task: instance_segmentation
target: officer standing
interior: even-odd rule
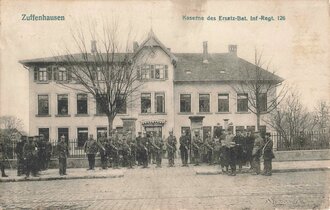
[[[200,137],[199,132],[198,130],[195,130],[195,136],[193,138],[192,145],[193,149],[194,159],[195,166],[198,166],[200,161],[200,151],[202,143],[202,141]]]
[[[155,140],[154,142],[154,146],[156,162],[156,167],[160,168],[161,166],[162,161],[163,145],[164,145],[163,140],[161,136],[161,133],[159,132],[156,133],[156,138],[153,140]]]
[[[227,131],[224,131],[220,138],[221,145],[220,150],[220,163],[222,170],[223,173],[228,173],[229,159],[229,149],[226,145],[226,141]]]
[[[255,171],[251,174],[255,175],[259,175],[260,173],[260,159],[262,151],[263,140],[260,135],[259,132],[256,132],[254,136],[255,136],[255,138],[252,153],[252,159],[253,171]]]
[[[253,170],[252,152],[253,151],[254,141],[254,135],[251,134],[251,131],[248,131],[246,134],[245,140],[246,144],[246,160],[249,164],[250,166],[250,170]]]
[[[27,136],[21,136],[20,140],[16,145],[15,152],[17,156],[17,176],[21,176],[21,175],[25,174],[25,163],[24,159],[23,150],[24,146],[26,143]]]
[[[4,138],[0,138],[0,162],[1,176],[4,177],[8,177],[5,173],[5,169],[6,153],[6,149],[5,145]]]
[[[189,142],[189,138],[186,132],[184,131],[183,131],[179,141],[180,141],[180,147],[179,147],[181,155],[182,165],[183,166],[188,166],[188,154]]]
[[[143,167],[144,168],[148,168],[149,156],[149,143],[148,138],[145,136],[145,132],[144,135],[141,140],[141,156]]]
[[[236,176],[236,163],[237,159],[236,144],[234,141],[234,136],[231,131],[228,131],[228,135],[226,137],[225,141],[228,148],[229,154],[229,164],[231,171],[232,172],[227,174],[230,176]]]
[[[23,149],[23,153],[26,164],[26,177],[30,177],[30,173],[32,173],[32,176],[37,176],[37,170],[36,163],[38,159],[37,153],[38,151],[37,145],[35,144],[34,139],[33,137],[28,137],[28,142],[24,145]]]
[[[101,168],[103,169],[107,169],[107,161],[106,148],[105,150],[107,140],[106,135],[106,133],[104,132],[102,132],[100,137],[98,138],[99,154],[100,152],[101,162]]]
[[[52,145],[49,139],[45,139],[46,156],[45,165],[45,169],[48,169],[49,167],[49,163],[51,159],[52,151],[53,147],[52,149]]]
[[[132,168],[131,158],[132,154],[131,149],[128,143],[127,144],[127,139],[125,135],[124,135],[122,139],[122,148],[123,162],[123,166],[125,167]]]
[[[119,167],[119,149],[117,144],[118,138],[117,138],[114,136],[112,136],[111,141],[109,146],[111,149],[110,148],[112,160],[112,166],[114,169],[118,169]],[[114,132],[113,135],[115,135]]]
[[[266,133],[265,140],[265,145],[264,145],[262,150],[264,162],[264,168],[263,175],[267,176],[271,176],[272,174],[272,159],[275,158],[273,151],[273,141],[270,136],[270,133]]]
[[[86,170],[94,170],[95,164],[95,156],[98,150],[98,146],[97,143],[93,137],[93,135],[91,134],[88,139],[85,143],[84,146],[84,150],[87,155],[88,160],[89,164],[89,168]]]
[[[39,170],[46,170],[46,144],[45,139],[43,134],[40,134],[40,136],[38,136],[38,142],[37,140],[38,150],[38,156]]]
[[[169,167],[174,167],[174,158],[176,150],[176,147],[177,141],[175,136],[173,136],[173,131],[170,131],[169,134],[169,136],[166,141],[166,145],[168,156],[169,163]]]
[[[149,154],[148,158],[149,162],[150,165],[151,163],[154,164],[156,163],[155,158],[154,140],[154,137],[153,132],[151,132],[147,134],[147,136],[149,143],[148,142],[149,149],[148,147]]]
[[[69,149],[67,143],[66,145],[65,137],[63,134],[60,138],[60,142],[58,143],[57,148],[59,163],[59,172],[60,176],[67,175],[66,171],[67,165],[67,158],[69,154]]]
[[[141,147],[142,135],[141,137],[142,133],[140,132],[138,132],[138,137],[136,139],[136,157],[138,165],[138,166],[142,165],[142,151],[141,153],[142,149]]]
[[[236,136],[234,138],[234,142],[236,143],[237,161],[239,168],[239,172],[243,171],[242,170],[242,167],[245,163],[245,154],[244,150],[245,146],[245,139],[241,133],[241,131],[237,131],[236,134]]]
[[[213,158],[214,144],[213,140],[212,140],[210,132],[208,132],[204,143],[204,148],[206,149],[207,159],[207,163],[210,165],[214,164],[213,163]]]
[[[130,161],[132,166],[135,166],[136,164],[137,149],[137,145],[134,139],[133,138],[132,132],[130,131],[128,131],[127,141],[129,146],[131,150],[131,156],[129,161]]]

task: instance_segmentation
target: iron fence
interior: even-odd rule
[[[325,130],[321,131],[308,131],[296,133],[286,134],[275,133],[271,134],[271,136],[274,142],[274,146],[277,151],[303,150],[311,150],[326,149],[330,149],[330,132]]]

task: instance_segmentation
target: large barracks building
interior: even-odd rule
[[[228,52],[222,53],[208,53],[208,42],[201,43],[202,53],[175,53],[161,43],[151,30],[146,38],[139,46],[135,41],[133,57],[138,59],[138,55],[147,49],[152,48],[152,52],[146,62],[135,71],[139,71],[140,79],[144,83],[138,91],[139,99],[121,109],[121,113],[117,115],[114,121],[114,128],[122,129],[130,125],[133,132],[153,132],[160,131],[165,138],[172,129],[175,136],[180,137],[182,130],[189,130],[200,129],[202,135],[210,131],[212,135],[218,129],[227,126],[234,131],[245,129],[256,129],[256,116],[249,111],[248,94],[236,92],[233,86],[243,80],[252,79],[246,74],[242,73],[241,69],[256,70],[255,65],[237,56],[237,45],[228,45]],[[77,86],[65,66],[54,68],[59,57],[47,57],[20,61],[29,71],[29,109],[30,135],[38,135],[43,134],[53,141],[64,135],[69,139],[78,139],[78,144],[82,144],[90,133],[95,136],[99,133],[107,130],[108,123],[106,115],[100,113],[94,98],[90,95],[71,88],[65,88],[57,83],[65,82],[70,86]],[[263,73],[274,82],[280,84],[283,79],[263,69]],[[262,103],[266,104],[276,93],[276,89],[264,97]],[[265,123],[261,119],[261,128],[267,129]],[[262,118],[267,116],[262,114]]]

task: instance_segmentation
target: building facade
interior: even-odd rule
[[[246,68],[255,69],[254,65],[238,57],[236,45],[229,45],[227,53],[208,54],[207,42],[203,42],[203,53],[173,53],[161,43],[152,31],[140,46],[134,43],[133,62],[140,63],[136,70],[142,85],[135,94],[139,98],[131,103],[127,103],[116,117],[114,121],[114,127],[121,130],[123,126],[123,119],[133,119],[134,131],[151,132],[160,131],[164,137],[168,137],[168,132],[172,130],[178,138],[183,130],[191,131],[192,125],[191,117],[202,117],[201,128],[203,135],[207,132],[214,133],[217,128],[225,128],[227,121],[231,130],[250,129],[254,130],[256,126],[256,116],[249,110],[248,95],[239,92],[234,88],[240,81],[250,79],[239,71],[242,67]],[[81,146],[89,134],[97,135],[99,133],[107,130],[108,124],[107,117],[101,113],[95,100],[91,94],[70,87],[77,85],[65,66],[60,67],[55,65],[58,58],[52,57],[19,61],[29,69],[29,109],[30,135],[36,135],[43,134],[50,139],[57,139],[64,134],[69,139],[78,139],[77,146]],[[281,83],[283,79],[264,70],[263,73],[276,83]],[[276,88],[263,98],[265,104],[276,95]],[[266,129],[265,123],[261,120],[261,125]],[[147,54],[148,58],[143,57]]]

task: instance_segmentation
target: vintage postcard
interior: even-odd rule
[[[330,80],[329,47],[330,36],[329,0],[266,1],[262,0],[195,0],[74,0],[70,1],[58,0],[0,0],[0,170],[0,209],[242,209],[329,209],[330,153]]]

